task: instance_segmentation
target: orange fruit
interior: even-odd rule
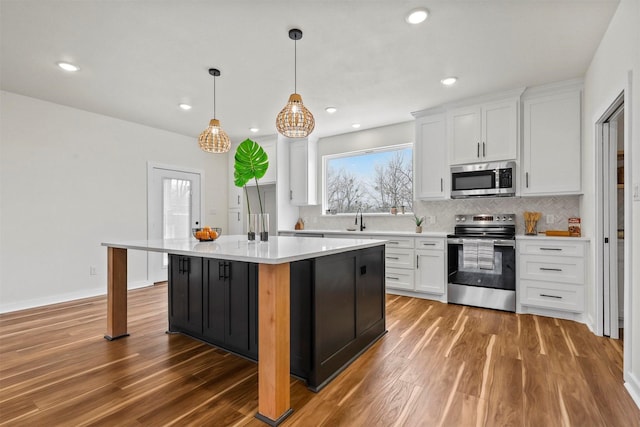
[[[213,239],[217,239],[218,235],[218,234],[215,230],[211,230],[209,233],[210,238]]]

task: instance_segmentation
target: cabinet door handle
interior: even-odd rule
[[[399,259],[399,257],[393,257],[387,256],[386,259],[400,260]]]
[[[541,247],[540,250],[547,251],[562,251],[562,248],[551,248]]]
[[[183,263],[184,259],[183,258],[179,258],[178,273],[182,274],[184,270],[183,267]]]
[[[561,272],[562,270],[563,269],[556,268],[552,268],[540,267],[539,269],[543,271],[554,271]]]
[[[240,212],[237,212],[237,221],[240,222]]]
[[[416,255],[416,269],[419,269],[419,255]]]
[[[547,294],[538,294],[542,297],[552,298],[557,299],[562,299],[562,296],[551,295]]]
[[[225,262],[225,279],[231,280],[230,267],[230,262]]]
[[[237,205],[240,205],[240,195],[237,195]]]
[[[526,188],[529,188],[529,174],[527,171],[525,174]]]
[[[479,159],[480,155],[480,144],[478,141],[477,146],[477,156]]]
[[[443,186],[443,178],[440,179],[441,188],[441,192],[442,192],[444,191]]]
[[[224,278],[224,263],[222,262],[218,262],[218,270],[219,280],[223,280]]]
[[[390,276],[386,276],[386,279],[395,280],[399,280],[399,278]]]
[[[185,273],[190,273],[191,269],[191,258],[187,258],[185,259],[186,263],[186,266]]]
[[[290,200],[294,199],[293,198],[293,192],[294,191],[290,190]]]

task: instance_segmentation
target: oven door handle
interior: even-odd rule
[[[454,238],[450,238],[446,240],[448,244],[461,244],[475,242],[484,242],[488,240],[493,242],[494,246],[507,247],[515,247],[515,240],[491,239],[472,239]]]

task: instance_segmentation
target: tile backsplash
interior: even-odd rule
[[[452,232],[454,227],[454,215],[462,214],[487,213],[491,214],[504,213],[512,213],[516,215],[516,233],[524,234],[523,212],[528,211],[542,212],[542,217],[537,226],[538,231],[568,229],[568,217],[579,217],[580,196],[557,196],[555,197],[531,197],[459,199],[455,200],[429,201],[416,201],[414,207],[417,216],[426,216],[427,220],[423,224],[423,231]],[[323,215],[321,206],[300,207],[300,215],[305,221],[305,229],[344,229],[354,226],[355,215]],[[364,221],[368,230],[409,231],[415,231],[415,225],[412,214],[380,215],[366,216]],[[434,217],[434,223],[430,223],[429,217]]]

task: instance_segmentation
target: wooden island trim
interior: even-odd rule
[[[257,418],[271,425],[278,425],[293,412],[290,405],[290,386],[289,382],[290,368],[290,263],[272,265],[264,264],[259,264],[258,309],[259,329],[258,340],[259,356],[258,363],[258,395],[259,401]]]
[[[108,271],[107,278],[107,331],[105,337],[109,341],[128,336],[127,329],[127,249],[108,247],[108,256],[107,267]]]

